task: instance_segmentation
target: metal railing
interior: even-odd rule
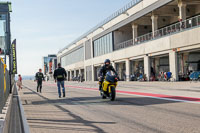
[[[95,29],[102,26],[110,21],[115,18],[124,13],[129,9],[136,5],[138,3],[142,1],[143,0],[132,0],[131,2],[126,5],[122,8],[117,11],[104,20],[95,27]]]
[[[88,35],[93,32],[99,28],[100,28],[107,23],[117,17],[121,15],[122,14],[126,14],[126,11],[133,7],[142,1],[144,0],[133,0],[130,2],[122,8],[117,11],[101,22],[94,27],[84,34],[68,45],[62,49],[57,53],[59,53],[68,48],[72,45],[79,41],[80,40],[84,38]]]
[[[5,66],[5,65],[0,57],[0,113],[2,113],[2,110],[6,102],[9,95],[10,89],[10,76],[8,71]]]
[[[133,39],[126,41],[121,43],[117,45],[115,45],[114,50],[122,49],[130,46],[133,46]]]
[[[117,45],[116,46],[115,50],[117,50],[123,48],[124,48],[135,45],[149,41],[163,37],[169,35],[184,31],[185,30],[193,28],[198,27],[200,26],[200,15],[193,17],[183,21],[179,22],[176,23],[166,27],[160,29],[155,31],[156,32],[152,32],[138,37],[133,40],[135,41],[131,40],[128,40],[128,42],[132,42],[132,44],[127,45],[127,41],[121,43]]]

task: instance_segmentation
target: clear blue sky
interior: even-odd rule
[[[93,27],[132,0],[11,0],[13,12],[11,14],[11,25],[12,39],[17,38],[17,51],[18,69],[18,73],[25,75],[32,75],[36,73],[38,69],[42,67],[42,57],[51,54],[57,54],[58,50],[64,47],[81,35],[86,32]]]

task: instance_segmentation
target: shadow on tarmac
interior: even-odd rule
[[[94,97],[77,97],[61,99],[56,99],[52,100],[47,98],[36,92],[28,88],[26,89],[28,89],[32,92],[24,93],[25,94],[35,94],[39,96],[45,100],[43,101],[35,101],[30,104],[36,105],[47,104],[64,105],[107,105],[126,105],[141,106],[154,105],[159,104],[163,104],[176,103],[181,101],[175,101],[163,99],[159,99],[146,97],[117,97],[115,101],[111,101],[108,99],[101,99],[101,97],[100,96]],[[172,97],[165,97],[169,99],[174,99],[173,95]]]
[[[123,97],[116,98],[116,100],[115,101],[111,101],[108,99],[101,99],[101,97],[73,97],[75,98],[58,99],[54,100],[36,101],[32,102],[33,105],[50,104],[56,104],[63,105],[61,104],[74,105],[108,105],[128,105],[139,106],[143,106],[159,104],[163,104],[176,103],[180,101],[175,101],[167,100],[157,99],[145,97],[135,97],[131,98]],[[170,98],[169,96],[168,98]]]

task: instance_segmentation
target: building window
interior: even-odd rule
[[[62,57],[61,58],[61,62],[62,66],[66,66],[79,62],[84,60],[84,48],[82,47],[78,49]]]
[[[98,39],[93,42],[94,48],[94,57],[102,55],[109,53],[113,51],[113,50],[112,46],[113,48],[112,33],[110,33]]]

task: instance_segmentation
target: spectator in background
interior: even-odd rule
[[[172,78],[172,73],[170,72],[168,72],[166,73],[167,77],[167,81],[170,81],[171,76]]]
[[[20,74],[18,76],[17,87],[18,85],[18,90],[22,89],[22,78]]]

